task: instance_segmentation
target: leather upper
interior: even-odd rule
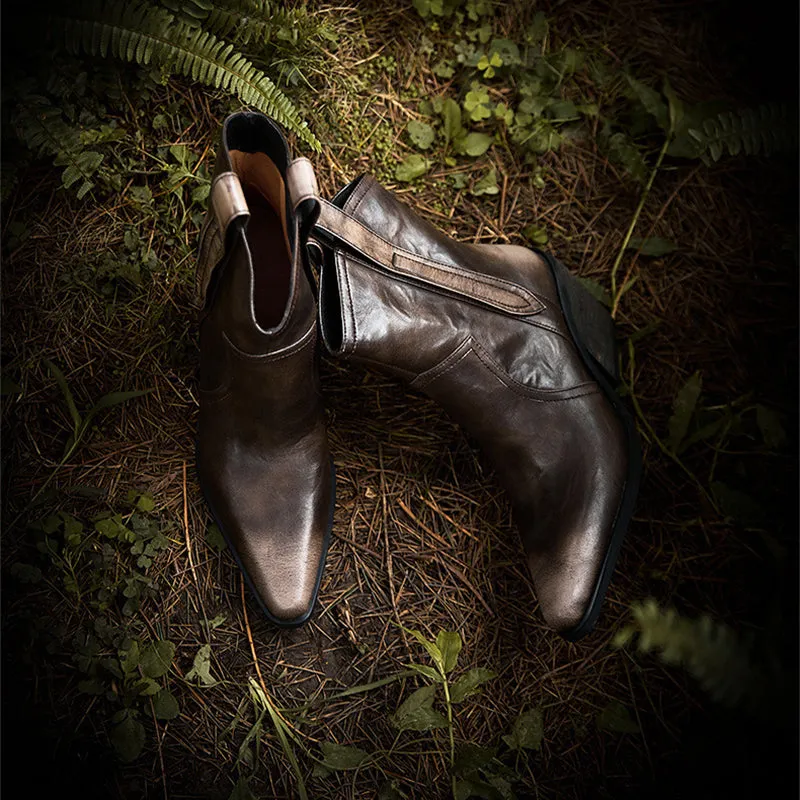
[[[197,466],[202,487],[215,518],[267,613],[278,623],[297,624],[310,614],[318,586],[330,527],[333,498],[332,473],[317,367],[316,303],[304,266],[306,233],[316,215],[316,201],[291,196],[292,181],[287,187],[287,171],[291,165],[288,148],[280,132],[263,115],[242,113],[225,120],[215,171],[211,205],[202,234],[197,280],[204,312],[200,328],[200,407]]]
[[[467,244],[448,238],[366,175],[343,189],[330,205],[324,205],[315,234],[332,247],[322,270],[320,305],[323,338],[331,352],[389,369],[437,401],[474,436],[493,463],[509,494],[544,617],[552,627],[563,632],[580,624],[595,594],[622,497],[628,464],[625,436],[617,414],[581,358],[566,321],[553,273],[542,255],[518,246]],[[601,355],[610,366],[614,356]]]

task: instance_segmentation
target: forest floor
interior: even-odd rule
[[[122,129],[119,191],[83,196],[61,187],[61,169],[42,159],[26,162],[3,206],[3,772],[25,767],[31,787],[80,787],[82,797],[156,798],[298,797],[301,781],[312,798],[449,798],[455,772],[462,796],[539,798],[745,796],[796,780],[795,679],[780,699],[760,690],[755,666],[740,694],[760,698],[749,709],[716,703],[684,666],[612,641],[647,597],[689,621],[705,615],[737,632],[729,662],[698,658],[711,686],[739,666],[774,655],[784,673],[796,676],[797,157],[729,156],[714,160],[666,158],[647,195],[633,236],[670,245],[652,254],[625,249],[612,287],[611,275],[644,188],[602,145],[604,119],[634,134],[637,120],[626,104],[624,72],[659,90],[664,75],[686,106],[712,100],[737,109],[786,98],[758,69],[774,45],[750,28],[752,59],[740,58],[742,17],[715,4],[671,6],[648,0],[604,4],[587,2],[541,5],[549,27],[537,44],[544,54],[581,53],[550,91],[577,107],[583,133],[553,125],[565,141],[533,156],[495,119],[474,122],[494,140],[479,156],[456,154],[443,139],[434,98],[463,99],[471,88],[457,54],[489,36],[521,44],[537,10],[522,2],[476,8],[476,20],[424,19],[408,4],[321,3],[314,12],[336,36],[320,45],[303,87],[288,90],[324,146],[318,155],[293,139],[296,154],[312,157],[324,196],[367,171],[442,230],[464,241],[544,246],[614,304],[626,392],[641,432],[645,466],[638,505],[595,633],[572,645],[550,631],[541,618],[506,498],[475,445],[435,404],[379,373],[322,357],[322,383],[338,480],[334,530],[316,613],[302,629],[280,632],[263,619],[209,518],[194,475],[197,344],[193,257],[204,203],[190,192],[212,168],[220,122],[237,102],[184,81],[149,87],[149,103],[125,93],[107,105]],[[460,765],[452,770],[447,729],[398,731],[390,717],[425,680],[407,673],[408,663],[430,664],[420,643],[404,629],[457,632],[464,644],[452,679],[480,669],[496,675],[454,708],[453,731]],[[517,102],[517,89],[501,68],[483,79],[487,109]],[[639,145],[649,175],[664,137],[648,128]],[[86,416],[101,395],[122,390],[144,393]],[[61,371],[84,423],[74,416],[49,361]],[[413,180],[398,180],[398,164],[419,165],[425,169]],[[77,444],[61,463],[70,434]]]

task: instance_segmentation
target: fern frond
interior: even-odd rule
[[[262,53],[270,44],[280,47],[282,43],[290,42],[294,49],[299,42],[307,41],[320,31],[321,25],[314,22],[309,14],[302,8],[288,9],[264,0],[184,0],[157,0],[160,4],[174,14],[176,19],[192,27],[203,27],[219,37],[233,42],[241,48],[248,48],[252,43],[255,51]]]
[[[199,27],[201,23],[206,20],[213,7],[212,3],[208,0],[157,0],[161,5],[168,10],[173,13],[176,18],[192,27]]]
[[[726,111],[704,120],[700,128],[689,129],[689,135],[696,143],[701,155],[708,155],[714,161],[718,161],[726,151],[733,156],[743,152],[749,155],[763,154],[768,155],[778,152],[797,151],[797,126],[788,106],[784,104],[769,103],[755,108],[750,108],[734,112]]]
[[[82,51],[90,55],[109,56],[146,66],[151,64],[236,95],[247,105],[257,108],[297,135],[317,151],[320,144],[287,96],[260,70],[235,49],[234,45],[218,38],[212,33],[177,19],[168,11],[138,0],[121,4],[108,0],[89,0],[69,17],[58,13],[51,17],[52,26],[61,32],[68,50],[73,53]]]
[[[24,104],[19,107],[14,117],[14,125],[19,140],[39,156],[48,155],[55,155],[65,149],[76,149],[79,144],[79,135],[77,130],[66,123],[60,110],[54,106],[47,98],[36,95],[30,95]]]
[[[79,127],[70,125],[65,121],[61,110],[52,105],[46,97],[31,95],[16,111],[13,119],[18,139],[33,152],[40,156],[55,156],[54,161],[55,166],[64,167],[62,174],[62,185],[68,187],[79,181],[78,198],[84,197],[94,186],[94,176],[104,159],[104,154],[91,150],[87,150],[82,142]]]
[[[712,699],[725,705],[742,707],[754,712],[764,708],[769,697],[775,694],[780,684],[778,667],[773,663],[768,663],[764,653],[758,653],[753,640],[740,637],[729,627],[706,616],[696,619],[682,617],[673,609],[661,610],[654,599],[650,598],[631,607],[633,623],[622,629],[613,640],[614,647],[623,647],[638,636],[638,650],[642,653],[657,651],[663,663],[684,666],[710,695]]]
[[[276,34],[295,28],[295,22],[286,11],[279,12],[274,16],[263,18],[255,15],[251,16],[241,11],[214,7],[211,11],[206,23],[211,30],[220,37],[231,38],[242,47],[255,43],[262,48],[275,38]]]

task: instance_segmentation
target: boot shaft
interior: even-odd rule
[[[320,323],[323,338],[330,352],[381,365],[410,380],[421,380],[464,344],[464,330],[474,330],[478,345],[491,352],[502,370],[526,389],[553,392],[582,386],[591,379],[576,357],[549,264],[544,255],[513,245],[474,245],[455,241],[417,216],[367,175],[343,190],[330,205],[324,202],[316,231],[331,244],[320,284]],[[613,364],[614,356],[608,353],[607,363]]]
[[[292,436],[308,427],[309,420],[318,415],[319,389],[315,360],[316,340],[316,302],[308,277],[305,246],[309,228],[317,214],[312,172],[305,159],[291,160],[287,143],[276,126],[260,114],[239,113],[228,117],[223,126],[206,219],[201,234],[197,280],[202,307],[200,380],[206,402],[200,411],[224,395],[236,406],[230,410],[244,439],[271,434]],[[278,418],[284,422],[280,431],[263,422]]]

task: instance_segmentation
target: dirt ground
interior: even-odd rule
[[[796,713],[783,725],[713,703],[685,669],[609,644],[635,603],[650,597],[690,618],[707,614],[743,633],[771,630],[791,679],[784,704],[795,709],[797,608],[797,157],[739,157],[710,164],[675,161],[657,175],[636,232],[680,243],[676,253],[621,265],[640,278],[621,303],[617,320],[628,384],[639,406],[645,467],[638,504],[596,632],[575,645],[560,639],[543,624],[504,494],[474,444],[435,404],[377,372],[322,357],[321,374],[338,482],[333,537],[315,617],[298,631],[277,631],[261,617],[229,554],[215,546],[193,470],[196,400],[197,331],[192,258],[175,258],[178,247],[118,195],[97,202],[60,189],[59,171],[42,159],[29,165],[3,209],[2,368],[23,390],[3,397],[3,772],[24,781],[33,797],[50,790],[87,798],[228,798],[238,774],[251,774],[255,797],[298,797],[292,770],[267,717],[250,767],[242,764],[240,746],[255,718],[247,680],[259,677],[309,749],[330,741],[388,754],[378,767],[311,777],[312,762],[297,755],[313,798],[373,798],[387,781],[414,799],[450,796],[446,734],[395,732],[387,718],[418,683],[409,678],[325,703],[322,699],[393,675],[425,655],[399,625],[427,632],[458,631],[465,642],[458,669],[490,668],[498,675],[458,710],[456,742],[495,747],[525,709],[541,708],[545,725],[541,749],[512,761],[519,798],[791,796],[796,774]],[[170,541],[151,566],[156,587],[126,624],[141,637],[168,639],[177,646],[168,684],[180,704],[180,716],[166,722],[146,716],[147,739],[141,757],[122,766],[108,745],[108,720],[119,705],[79,691],[74,637],[94,624],[95,612],[68,592],[50,570],[37,584],[22,583],[12,565],[33,559],[30,522],[61,509],[86,522],[102,511],[122,509],[130,489],[154,497],[153,517]],[[542,4],[556,41],[597,45],[645,79],[665,74],[686,101],[719,99],[742,106],[796,97],[796,21],[735,5],[634,1]],[[605,285],[640,195],[589,138],[540,157],[550,178],[538,189],[530,166],[510,148],[493,148],[482,159],[506,179],[499,195],[475,197],[453,189],[437,167],[416,185],[387,183],[443,231],[465,241],[526,243],[521,231],[533,221],[549,230],[548,248],[574,272]],[[321,4],[341,42],[328,71],[313,75],[303,107],[324,147],[314,163],[325,196],[366,170],[390,178],[396,160],[411,151],[401,133],[416,107],[405,91],[412,84],[433,95],[444,85],[418,47],[422,22],[412,9],[388,4]],[[651,432],[665,434],[676,394],[695,371],[702,372],[704,409],[760,403],[780,413],[788,443],[766,448],[748,420],[720,446],[700,441],[675,462],[658,449]],[[134,294],[109,300],[79,276],[93,254],[119,248],[129,225],[148,238],[161,266]],[[33,507],[29,503],[58,463],[72,423],[45,358],[60,365],[82,411],[107,391],[148,389],[149,393],[105,412]],[[173,90],[194,114],[180,139],[210,167],[222,114],[236,105],[179,82]],[[714,479],[757,499],[760,517],[749,525],[714,508],[705,494]],[[613,702],[624,705],[638,730],[626,733],[597,726],[598,715]],[[212,686],[186,680],[200,646],[211,644]],[[533,10],[528,4],[502,4],[497,25],[510,35]],[[376,52],[394,61],[359,83],[350,80]],[[196,244],[198,219],[188,218],[182,237],[189,251]],[[23,243],[10,242],[12,223],[23,221],[30,233]],[[636,346],[632,367],[625,348],[632,335]]]

